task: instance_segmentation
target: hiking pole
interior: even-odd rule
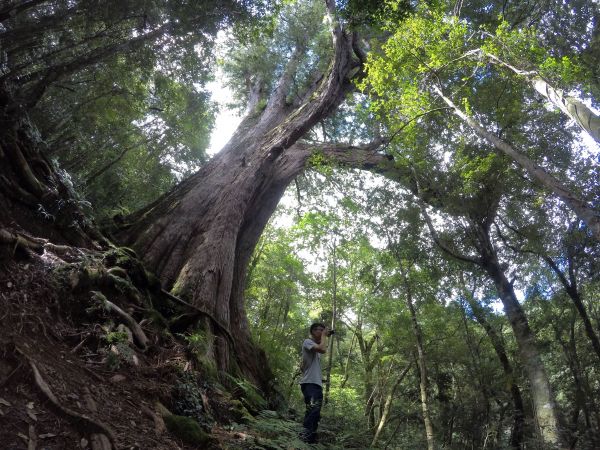
[[[332,332],[328,351],[329,352],[326,373],[326,388],[324,398],[324,404],[327,404],[329,399],[329,394],[331,383],[331,374],[333,355],[335,334],[334,334],[337,310],[337,285],[336,274],[337,270],[336,247],[336,239],[334,238],[333,242],[332,257],[333,261],[332,274],[332,313],[331,328]]]

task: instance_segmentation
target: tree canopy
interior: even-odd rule
[[[186,350],[184,372],[213,376],[243,396],[247,410],[301,408],[296,382],[300,344],[313,320],[336,328],[325,365],[324,444],[332,448],[474,448],[595,449],[600,445],[600,310],[598,305],[600,238],[600,8],[593,0],[518,2],[494,1],[318,0],[177,2],[171,1],[6,1],[0,10],[0,205],[7,213],[0,222],[0,257],[15,258],[17,249],[59,255],[44,261],[63,285],[117,315],[132,335],[130,346],[111,333],[126,333],[110,324],[96,344],[111,349],[118,340],[131,352],[150,347],[143,326],[152,325],[156,344]],[[224,148],[211,158],[206,153],[218,109],[207,86],[218,67],[223,73],[241,122]],[[96,319],[97,306],[77,312],[83,324]],[[202,422],[193,404],[182,413]]]

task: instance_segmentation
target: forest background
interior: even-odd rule
[[[0,5],[0,91],[3,131],[0,137],[2,234],[9,261],[19,245],[30,250],[50,242],[99,250],[118,242],[132,247],[171,298],[182,299],[209,318],[204,322],[195,317],[171,335],[199,359],[198,365],[249,380],[273,407],[303,409],[296,381],[300,345],[312,321],[324,321],[337,329],[325,365],[326,400],[323,412],[325,442],[341,448],[598,448],[600,444],[600,322],[598,253],[600,249],[600,118],[597,113],[600,90],[600,9],[594,0],[520,2],[472,1],[257,1],[195,2],[141,1],[29,1]],[[217,110],[207,88],[218,66],[224,74],[242,121],[222,151],[210,159],[206,153]],[[219,30],[228,38],[217,42]]]

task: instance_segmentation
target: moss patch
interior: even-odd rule
[[[198,445],[206,445],[211,441],[211,437],[201,429],[200,425],[192,418],[178,415],[168,415],[164,417],[164,421],[167,428],[171,433],[189,444]]]

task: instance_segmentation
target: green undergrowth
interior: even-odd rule
[[[263,450],[296,449],[298,450],[335,448],[318,444],[309,445],[299,440],[299,434],[302,428],[299,422],[280,417],[275,411],[264,410],[259,413],[250,424],[244,424],[234,423],[228,427],[230,431],[247,436],[243,442],[238,442],[234,445],[225,447],[231,449]]]
[[[263,410],[267,409],[267,402],[263,397],[255,386],[246,380],[232,376],[226,373],[223,373],[226,380],[229,385],[233,395],[241,401],[241,402],[250,412],[257,413]]]

